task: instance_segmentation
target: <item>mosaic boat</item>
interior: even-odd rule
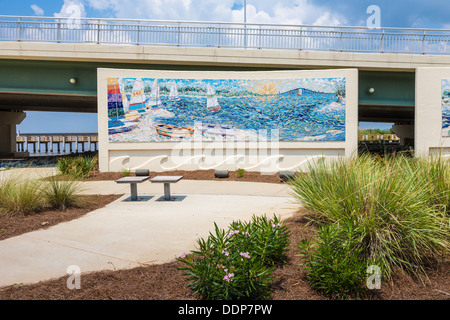
[[[234,125],[214,124],[200,123],[196,123],[195,128],[195,129],[201,131],[203,135],[204,134],[209,135],[219,135],[224,137],[227,136],[235,136],[237,133],[238,128]]]
[[[187,138],[193,135],[194,131],[194,129],[189,127],[178,127],[170,125],[162,124],[157,124],[155,127],[158,134],[160,135],[169,137],[174,138]]]
[[[128,132],[132,130],[134,128],[138,126],[138,123],[125,123],[119,120],[112,120],[108,121],[108,134],[115,134],[119,133]]]
[[[221,106],[219,104],[216,95],[215,97],[215,92],[213,88],[208,84],[207,87],[207,106],[208,110],[212,112],[216,112],[220,110]]]

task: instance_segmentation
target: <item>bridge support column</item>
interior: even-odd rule
[[[406,124],[394,124],[392,128],[394,132],[400,139],[400,145],[405,146],[409,145],[413,146],[414,144],[414,125]]]
[[[24,120],[27,115],[23,112],[16,112],[6,111],[4,112],[0,112],[0,155],[3,156],[13,157],[28,156],[28,152],[16,152],[16,125],[20,124]]]

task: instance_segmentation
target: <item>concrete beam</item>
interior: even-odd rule
[[[360,103],[358,110],[358,121],[371,122],[384,122],[388,123],[403,122],[414,122],[415,118],[415,110],[414,106],[396,106],[374,105],[361,105]]]
[[[21,110],[54,111],[79,112],[86,112],[97,113],[97,95],[76,95],[54,94],[47,94],[7,92],[0,92],[0,110]]]
[[[23,59],[69,61],[111,62],[116,63],[186,64],[191,65],[251,66],[260,67],[287,68],[356,68],[363,70],[413,71],[418,67],[444,67],[450,65],[450,56],[366,53],[282,50],[240,49],[216,48],[198,48],[178,47],[94,44],[69,44],[47,43],[0,42],[0,59]]]

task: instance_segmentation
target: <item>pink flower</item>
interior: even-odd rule
[[[229,236],[230,237],[234,235],[239,234],[239,230],[233,230],[235,231],[230,231]]]
[[[228,282],[233,281],[231,278],[234,277],[234,273],[226,273],[223,279],[223,280]]]
[[[179,257],[182,259],[186,258],[187,254],[188,253],[184,253]]]
[[[225,256],[229,256],[229,251],[228,253],[227,248],[224,248],[222,252]]]
[[[249,252],[244,252],[246,253],[241,252],[240,255],[244,258],[245,258],[249,259],[250,257]]]

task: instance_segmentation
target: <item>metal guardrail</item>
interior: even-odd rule
[[[282,50],[307,50],[349,52],[450,55],[450,30],[385,28],[373,29],[361,27],[337,27],[296,25],[250,24],[214,22],[171,21],[153,20],[86,19],[38,17],[0,16],[0,41],[74,43],[119,44],[165,46],[231,48],[275,49]]]

